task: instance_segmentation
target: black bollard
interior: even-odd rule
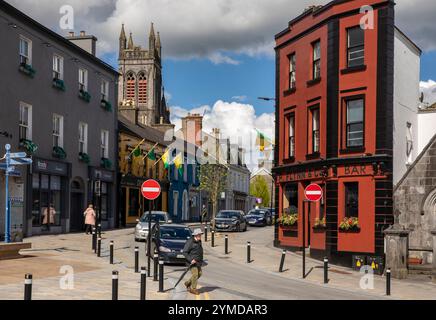
[[[154,271],[153,274],[154,276],[153,281],[158,281],[158,271],[159,257],[158,253],[155,252],[153,259],[153,267]]]
[[[97,243],[97,256],[100,257],[101,257],[101,243],[102,239],[100,238],[98,238]]]
[[[251,242],[247,242],[247,263],[251,263]]]
[[[118,300],[118,278],[119,276],[118,271],[113,271],[112,274],[112,300]]]
[[[140,294],[140,300],[142,301],[146,300],[146,280],[147,276],[146,269],[147,268],[143,267],[141,269],[141,277]]]
[[[135,247],[135,273],[139,273],[139,248],[137,247]]]
[[[32,274],[27,274],[25,275],[24,288],[24,300],[29,301],[32,299],[32,283],[33,278]]]
[[[279,272],[282,273],[283,271],[284,264],[285,260],[286,252],[287,251],[283,250],[280,263]]]
[[[391,295],[391,270],[389,267],[386,271],[386,295],[389,296]]]
[[[228,254],[228,235],[225,235],[225,254]]]
[[[112,241],[110,241],[110,264],[114,264],[114,242]]]
[[[209,241],[208,240],[208,226],[207,221],[205,225],[204,234],[205,242]]]
[[[98,224],[98,230],[97,228],[98,233],[98,237],[101,238],[101,224]]]
[[[326,256],[324,259],[324,284],[327,284],[328,282],[328,259]]]
[[[159,292],[164,292],[164,262],[163,260],[159,260]]]
[[[97,236],[95,227],[92,227],[92,251],[93,249],[95,254],[96,252],[96,250]]]
[[[211,231],[211,247],[215,247],[215,231]]]

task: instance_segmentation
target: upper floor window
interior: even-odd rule
[[[109,82],[103,79],[102,78],[101,87],[101,100],[108,101],[109,99]]]
[[[290,117],[289,115],[289,140],[288,145],[289,151],[288,157],[290,158],[294,158],[295,156],[295,116],[293,113]]]
[[[22,36],[20,36],[19,50],[20,60],[20,64],[32,65],[32,41]]]
[[[289,56],[289,89],[294,89],[296,86],[296,57],[295,53],[294,53]]]
[[[364,45],[364,30],[359,26],[348,29],[348,38],[347,51],[348,67],[353,67],[360,66],[364,65],[364,52],[365,54]]]
[[[316,41],[318,42],[313,43],[313,80],[319,79],[321,76],[321,52],[320,41]]]
[[[62,57],[58,55],[54,55],[53,58],[53,79],[63,80],[63,59]]]
[[[320,152],[320,112],[319,108],[313,108],[310,113],[311,113],[311,148],[312,153],[316,153]]]
[[[53,146],[56,147],[62,147],[63,149],[63,117],[59,115],[54,114],[53,117]]]
[[[360,98],[358,99],[351,99],[346,101],[346,147],[362,147],[364,144],[364,99]]]
[[[359,197],[359,189],[358,191],[359,184],[356,182],[349,182],[351,183],[346,183],[344,184],[345,188],[345,216],[349,218],[352,217],[358,217]]]
[[[23,140],[31,140],[32,138],[32,107],[29,105],[24,103],[20,103],[19,127],[19,137],[20,141]]]
[[[88,125],[85,123],[81,123],[83,122],[79,123],[79,153],[86,153],[89,151],[87,150],[88,144]]]
[[[88,89],[88,71],[85,69],[79,69],[79,90],[82,91],[86,92]]]
[[[101,158],[108,158],[109,156],[109,131],[105,130],[102,130],[101,133]]]
[[[138,77],[138,102],[141,103],[146,103],[147,101],[147,80],[144,73],[140,73]]]
[[[133,73],[129,73],[127,76],[126,83],[126,100],[130,100],[134,101],[135,100],[136,82],[135,76]]]

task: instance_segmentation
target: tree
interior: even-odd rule
[[[226,166],[219,164],[204,164],[200,166],[200,173],[199,175],[200,185],[199,189],[208,192],[210,199],[212,203],[212,217],[215,218],[217,211],[218,196],[224,191],[227,183],[227,176],[228,170]]]
[[[251,196],[262,199],[262,205],[265,206],[269,205],[270,201],[270,192],[267,181],[266,181],[264,177],[260,176],[256,176],[253,180],[250,185],[250,192]]]

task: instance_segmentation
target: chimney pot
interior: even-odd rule
[[[86,32],[84,31],[80,31],[80,36],[85,36],[86,34]]]
[[[74,31],[70,31],[72,32],[69,32],[69,34],[72,38],[75,34]]]

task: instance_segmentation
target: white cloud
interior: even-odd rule
[[[246,164],[252,170],[257,167],[259,156],[258,148],[256,145],[257,129],[264,133],[270,138],[274,138],[274,114],[264,114],[256,116],[254,107],[249,104],[245,104],[234,102],[226,102],[219,99],[212,107],[208,106],[204,106],[190,110],[185,109],[181,107],[171,107],[172,121],[176,126],[176,130],[181,129],[181,117],[185,116],[189,113],[195,113],[204,114],[203,125],[203,130],[209,134],[213,128],[219,128],[223,138],[230,138],[232,143],[237,143],[245,149],[246,153]]]
[[[209,58],[211,62],[217,65],[222,64],[228,64],[235,65],[239,65],[241,62],[231,58],[232,57],[227,56],[220,52],[214,52],[216,53],[212,53]]]
[[[431,80],[425,81],[421,81],[420,84],[421,92],[423,92],[424,96],[424,103],[428,103],[430,105],[436,102],[436,82],[430,79]]]
[[[248,97],[244,95],[239,95],[241,96],[234,96],[233,95],[232,100],[236,100],[237,101],[242,102],[246,101]]]

